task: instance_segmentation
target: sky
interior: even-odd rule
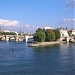
[[[62,27],[66,27],[66,26],[70,28],[73,28],[74,26],[75,17],[74,13],[75,14],[74,10],[75,10],[74,6],[75,0],[0,0],[0,28],[2,29],[6,29],[15,31],[30,32],[32,33],[36,31],[37,28],[42,28],[46,26],[51,26],[53,28]]]

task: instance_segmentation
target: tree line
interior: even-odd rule
[[[16,33],[12,32],[0,32],[0,35],[16,35]]]
[[[60,31],[58,29],[54,30],[50,29],[44,30],[40,28],[38,28],[33,36],[35,42],[40,42],[53,41],[58,41],[56,40],[60,39]]]

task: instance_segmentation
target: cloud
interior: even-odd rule
[[[66,6],[69,8],[74,8],[75,0],[66,0]]]
[[[38,28],[36,27],[38,26],[27,24],[23,26],[26,28],[33,29]]]
[[[68,19],[64,18],[64,20],[63,20],[65,25],[75,25],[75,18]]]
[[[0,26],[16,26],[20,23],[18,21],[14,20],[15,21],[11,20],[8,20],[0,19]]]
[[[31,26],[28,24],[26,24],[25,27],[28,28]]]
[[[64,18],[64,22],[75,22],[75,18],[68,19]]]

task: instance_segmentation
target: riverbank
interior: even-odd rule
[[[55,44],[60,44],[62,42],[58,41],[53,41],[51,42],[39,42],[28,45],[30,47],[36,47],[43,46],[47,46]]]

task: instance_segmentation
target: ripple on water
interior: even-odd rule
[[[55,45],[48,47],[50,46],[46,47],[28,47],[28,44],[24,42],[0,42],[0,75],[75,75],[75,44],[65,44]]]

